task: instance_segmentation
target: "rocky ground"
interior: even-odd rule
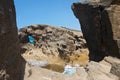
[[[99,62],[99,63],[91,61],[86,67],[77,67],[77,69],[76,73],[68,75],[67,74],[63,74],[59,72],[57,72],[50,70],[46,69],[36,66],[31,66],[28,64],[26,64],[26,66],[24,80],[34,80],[32,79],[39,80],[120,80],[119,77],[120,73],[119,75],[120,69],[116,68],[119,67],[120,61],[120,60],[117,59],[112,57],[106,57],[103,61]]]
[[[25,28],[20,29],[19,33],[19,37],[21,45],[21,52],[25,54],[22,55],[26,58],[25,59],[45,60],[51,64],[55,63],[59,64],[57,63],[63,64],[68,63],[84,65],[88,62],[88,50],[86,44],[86,42],[83,37],[81,32],[79,31],[72,30],[64,28],[58,28],[46,25],[32,25]],[[36,44],[34,46],[30,44],[28,40],[28,35],[31,34],[32,34],[36,42]]]
[[[119,16],[120,10],[120,0],[87,0],[90,1],[94,1],[86,4],[80,3],[74,4],[73,9],[76,16],[80,21],[82,26],[81,25],[81,29],[83,29],[83,33],[86,38],[89,49],[93,49],[92,56],[92,57],[96,58],[92,60],[95,60],[102,56],[100,51],[104,51],[108,52],[105,54],[110,54],[112,55],[104,57],[100,62],[88,61],[88,53],[89,53],[87,49],[86,43],[80,31],[72,30],[64,28],[56,28],[51,26],[45,25],[32,25],[25,28],[20,29],[19,34],[20,47],[21,47],[20,51],[23,57],[20,56],[19,51],[17,30],[16,23],[15,8],[13,0],[0,0],[0,55],[0,80],[120,80],[120,59],[111,56],[114,56],[119,57],[120,49],[120,26],[119,22],[120,22]],[[76,72],[75,73],[70,75],[61,73],[64,71],[64,67],[66,63],[72,66],[74,66],[76,70]],[[36,44],[34,45],[33,45],[28,42],[28,35],[31,34],[35,39]],[[102,39],[103,40],[102,42],[98,41]],[[100,36],[101,31],[103,31],[103,32]],[[95,47],[100,44],[101,46]],[[75,65],[75,64],[80,65],[75,67],[76,66]],[[100,4],[95,4],[98,3]]]
[[[105,57],[104,60],[100,61],[100,62],[88,61],[88,53],[89,53],[87,48],[86,43],[83,37],[81,32],[64,28],[58,28],[46,25],[32,25],[25,28],[22,28],[19,32],[19,36],[22,56],[23,56],[27,63],[26,64],[25,71],[24,80],[65,80],[119,80],[120,72],[119,66],[120,64],[120,60],[116,58],[112,57]],[[64,68],[66,64],[66,63],[72,66],[75,66],[75,64],[79,64],[80,65],[76,67],[76,73],[70,75],[66,74],[63,74]],[[28,38],[27,37],[30,32],[36,41],[36,45],[33,45],[28,42]]]

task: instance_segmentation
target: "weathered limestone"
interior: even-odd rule
[[[20,73],[22,67],[21,66],[21,60],[22,60],[19,53],[18,40],[17,30],[16,23],[16,17],[14,4],[13,0],[0,0],[0,80],[20,80],[20,78],[22,79],[21,71]]]
[[[22,47],[21,51],[25,52],[25,49],[27,53],[24,54],[24,56],[35,56],[35,55],[40,57],[41,59],[41,60],[46,58],[47,56],[48,58],[47,59],[51,58],[50,57],[51,56],[55,57],[60,58],[64,61],[66,62],[79,63],[82,65],[87,63],[88,61],[88,50],[86,46],[86,42],[84,38],[83,37],[82,33],[80,31],[68,29],[66,28],[58,28],[53,26],[37,24],[38,25],[31,25],[25,28],[21,28],[19,31],[19,39]],[[28,42],[28,37],[29,33],[30,35],[31,33],[34,38],[36,42],[34,47],[37,49],[35,49],[28,43],[29,41]],[[32,52],[33,54],[29,55],[29,53],[31,53]],[[43,58],[42,54],[43,55],[44,55],[45,58]],[[34,54],[36,53],[38,53],[39,54]],[[30,49],[31,46],[31,50]],[[51,62],[53,62],[52,60]]]
[[[120,59],[115,58],[111,57],[105,57],[105,59],[104,60],[112,65],[110,72],[115,75],[117,75],[120,79]]]
[[[75,15],[79,20],[81,25],[81,30],[82,28],[83,35],[85,38],[87,42],[88,47],[90,51],[90,53],[89,55],[91,60],[93,60],[98,61],[103,59],[105,55],[110,55],[118,57],[120,57],[120,6],[120,2],[116,0],[100,0],[97,2],[92,2],[92,0],[91,1],[80,3],[73,3],[73,4],[72,8]]]

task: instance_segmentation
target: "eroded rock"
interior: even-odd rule
[[[110,72],[116,75],[120,78],[120,59],[118,59],[114,57],[106,57],[104,60],[109,63],[111,64],[111,68]]]
[[[19,80],[23,78],[21,77],[23,77],[21,73],[22,73],[22,68],[24,73],[24,65],[21,64],[22,60],[22,59],[19,53],[18,38],[17,32],[16,21],[16,17],[14,4],[13,0],[0,0],[0,80]]]
[[[76,30],[72,30],[65,28],[59,28],[47,25],[43,25],[39,24],[40,25],[31,25],[25,28],[20,29],[19,32],[19,39],[21,44],[25,45],[29,43],[27,40],[29,34],[33,34],[32,35],[34,38],[36,42],[35,46],[33,47],[40,48],[38,49],[42,50],[42,54],[46,55],[47,56],[54,56],[59,57],[66,61],[70,62],[70,59],[68,59],[66,60],[66,56],[67,58],[69,57],[66,55],[70,54],[68,55],[74,54],[74,51],[78,50],[78,53],[81,54],[80,50],[86,48],[86,51],[87,51],[87,47],[85,39],[83,37],[81,32]],[[88,62],[88,56],[87,52],[85,54],[86,58],[85,58]],[[80,55],[79,57],[81,57]],[[34,51],[34,48],[33,49]]]
[[[112,64],[111,63],[117,62],[118,64],[120,60],[117,60],[112,57],[106,57],[104,60],[99,63],[97,62],[91,61],[90,64],[89,62],[87,66],[83,67],[77,66],[76,68],[74,65],[74,69],[76,69],[76,73],[72,74],[65,74],[56,72],[49,70],[43,69],[39,67],[35,66],[30,66],[27,64],[26,66],[25,75],[24,79],[27,80],[38,79],[42,80],[47,79],[54,80],[58,79],[56,80],[74,80],[72,79],[78,80],[76,79],[83,80],[119,80],[119,76],[117,76],[111,73],[112,68]],[[107,61],[108,59],[109,61],[109,62]]]
[[[82,28],[83,35],[85,38],[87,42],[88,47],[90,52],[89,56],[91,60],[98,61],[102,60],[106,55],[110,55],[118,57],[120,57],[120,36],[119,38],[120,30],[120,17],[120,5],[118,5],[120,2],[116,0],[90,0],[87,2],[77,3],[73,3],[72,8],[73,11],[76,17],[78,18],[81,25],[81,30]]]

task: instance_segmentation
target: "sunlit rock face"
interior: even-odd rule
[[[20,70],[21,66],[21,58],[19,54],[18,40],[17,36],[18,36],[17,34],[16,19],[15,9],[13,0],[0,0],[0,80],[20,80],[20,76],[21,72],[20,73],[21,68]]]
[[[105,55],[111,55],[116,57],[120,57],[120,4],[119,6],[120,2],[119,0],[100,0],[96,2],[94,1],[96,0],[90,0],[87,2],[77,3],[73,3],[72,8],[73,11],[75,16],[79,19],[81,26],[82,31],[85,38],[87,42],[88,47],[90,51],[90,52],[89,56],[91,60],[99,61],[103,59]]]

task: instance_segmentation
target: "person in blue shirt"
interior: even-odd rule
[[[29,43],[33,44],[34,46],[35,44],[35,40],[31,34],[29,35],[28,36]]]

